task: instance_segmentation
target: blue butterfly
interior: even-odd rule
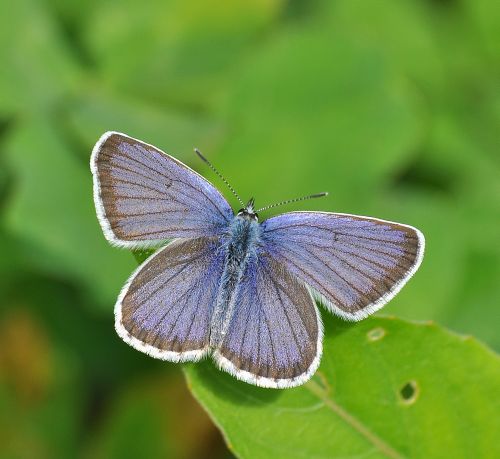
[[[241,208],[235,215],[226,200],[208,181],[179,161],[151,145],[116,132],[107,132],[99,139],[92,152],[91,165],[94,182],[94,197],[98,218],[107,239],[113,245],[133,249],[164,246],[145,261],[126,282],[115,305],[115,326],[118,334],[129,345],[153,357],[174,362],[199,360],[210,354],[219,367],[239,379],[262,387],[287,388],[303,384],[314,374],[320,362],[323,332],[321,318],[315,301],[319,300],[329,311],[348,320],[359,320],[376,311],[393,298],[419,267],[423,256],[425,240],[422,232],[410,226],[368,217],[326,212],[291,212],[275,216],[260,223],[253,199]]]

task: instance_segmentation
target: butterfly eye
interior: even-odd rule
[[[253,215],[255,220],[258,221],[259,219],[258,213],[254,213]]]

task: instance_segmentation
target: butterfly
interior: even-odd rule
[[[118,334],[129,345],[155,358],[176,362],[199,360],[210,354],[219,367],[243,381],[262,387],[287,388],[303,384],[313,375],[319,365],[322,352],[323,328],[316,301],[322,303],[327,310],[345,319],[357,321],[375,312],[395,296],[418,268],[422,260],[425,242],[423,234],[411,226],[373,218],[339,213],[300,211],[284,213],[260,222],[253,198],[245,205],[231,187],[199,151],[199,155],[227,184],[243,206],[236,214],[218,190],[200,175],[179,161],[151,145],[117,132],[106,132],[97,142],[91,156],[96,212],[106,239],[115,246],[133,249],[161,247],[132,274],[119,294],[115,307],[115,327]]]

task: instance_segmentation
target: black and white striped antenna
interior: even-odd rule
[[[259,209],[255,212],[260,212],[268,209],[284,205],[291,203],[317,198],[324,197],[328,195],[328,192],[323,192],[321,193],[315,194],[298,198],[291,199],[279,202],[275,204],[269,205]]]
[[[229,183],[218,171],[210,162],[200,151],[199,149],[195,148],[194,149],[195,153],[207,164],[210,168],[226,185],[241,204],[244,208],[245,205],[242,200],[231,185]]]

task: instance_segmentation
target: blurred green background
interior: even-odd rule
[[[121,342],[113,330],[113,305],[119,290],[136,263],[132,254],[108,246],[95,217],[88,160],[93,145],[105,130],[118,130],[156,145],[207,176],[237,205],[221,184],[192,153],[198,146],[232,183],[244,200],[254,195],[258,206],[321,191],[330,191],[328,198],[290,206],[286,209],[318,209],[374,216],[418,226],[427,237],[427,252],[419,273],[382,312],[417,320],[433,320],[460,333],[472,334],[498,351],[500,347],[500,154],[500,14],[496,0],[372,0],[130,1],[3,0],[0,9],[0,458],[231,457],[216,429],[187,391],[179,365],[152,360]]]

